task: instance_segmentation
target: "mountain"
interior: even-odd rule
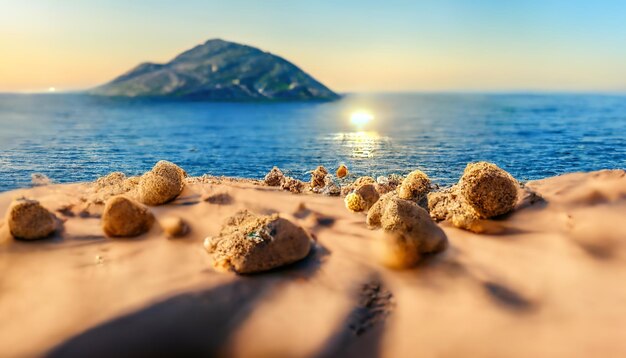
[[[333,100],[339,98],[338,95],[290,62],[280,57],[253,47],[217,39],[213,39],[182,53],[166,64],[143,63],[108,83],[87,91],[92,95],[131,97],[161,97],[219,101],[278,100]]]

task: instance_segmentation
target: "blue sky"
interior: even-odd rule
[[[278,0],[256,1],[247,0],[211,1],[106,1],[0,0],[0,91],[28,91],[48,88],[71,89],[90,87],[106,81],[143,61],[167,61],[180,52],[210,38],[221,38],[256,46],[289,59],[334,89],[343,91],[626,91],[626,1],[445,1],[293,1]]]

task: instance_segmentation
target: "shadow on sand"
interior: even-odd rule
[[[51,357],[128,357],[183,356],[214,356],[223,354],[228,337],[239,328],[267,292],[288,281],[312,277],[318,270],[324,257],[330,253],[318,244],[305,260],[287,267],[263,274],[237,277],[234,281],[208,290],[181,294],[89,329],[53,348],[46,356]]]

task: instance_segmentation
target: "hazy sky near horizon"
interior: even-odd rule
[[[52,87],[62,90],[84,89],[106,82],[144,61],[165,62],[181,52],[213,37],[248,44],[285,57],[333,89],[341,92],[358,91],[626,91],[626,1],[533,0],[519,1],[475,0],[411,1],[389,0],[384,1],[352,0],[347,1],[243,0],[211,1],[27,0],[0,0],[0,92],[42,91]]]

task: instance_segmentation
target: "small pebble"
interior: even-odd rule
[[[159,220],[159,224],[168,237],[173,238],[182,237],[186,235],[189,231],[189,227],[187,223],[181,218],[176,216],[170,216]]]

